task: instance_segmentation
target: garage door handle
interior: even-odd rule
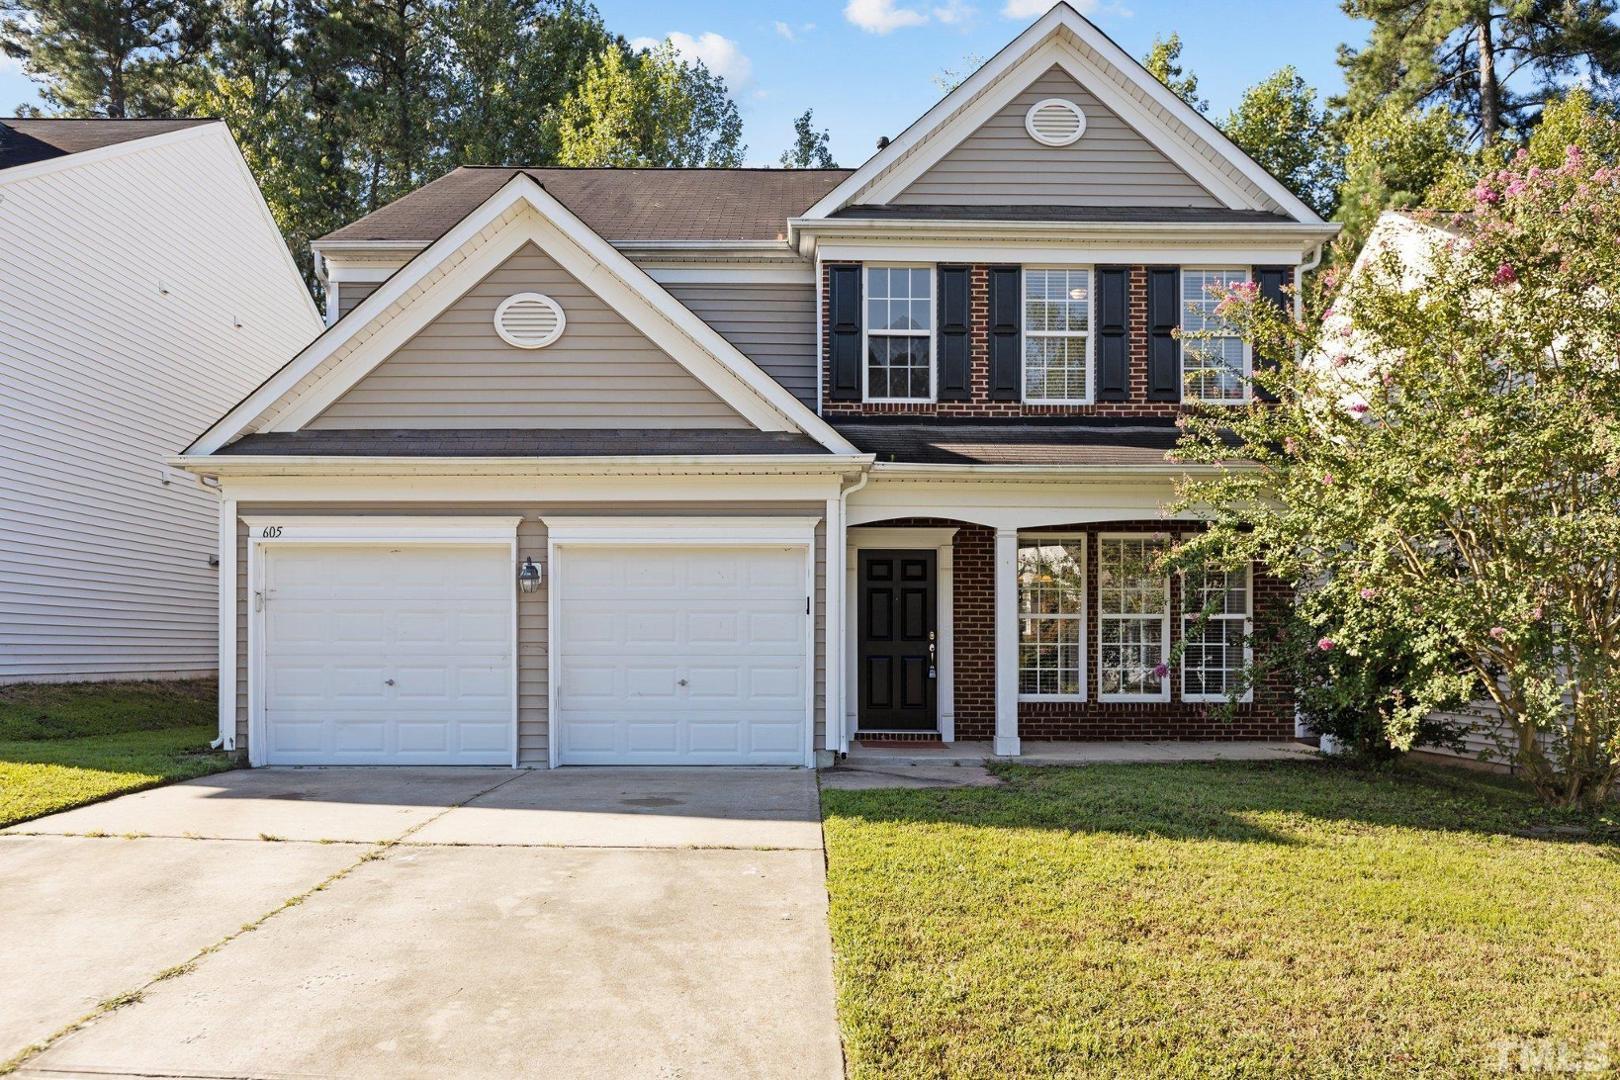
[[[683,687],[688,686],[688,680],[684,678],[678,680],[677,685]]]
[[[391,678],[384,681],[386,686],[391,686],[395,685],[395,680]]]

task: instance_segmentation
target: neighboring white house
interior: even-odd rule
[[[321,331],[321,320],[227,126],[216,120],[0,120],[0,682],[212,675],[218,666],[217,597],[218,499],[163,463]]]

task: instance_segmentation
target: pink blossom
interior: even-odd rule
[[[1332,486],[1335,482],[1334,476],[1330,472],[1323,474],[1321,481],[1325,486]]]
[[[1246,301],[1257,298],[1259,293],[1259,286],[1257,282],[1248,281],[1234,283],[1230,286],[1229,295],[1234,299]]]
[[[1485,181],[1481,180],[1474,189],[1472,194],[1477,203],[1487,206],[1494,205],[1500,201],[1500,194]]]
[[[1492,279],[1492,285],[1503,286],[1517,282],[1517,275],[1513,267],[1509,264],[1504,262],[1499,266]]]
[[[1357,416],[1361,416],[1368,412],[1370,407],[1364,402],[1354,402],[1349,408],[1349,411]]]
[[[1543,617],[1544,613],[1542,605],[1538,604],[1535,608],[1533,608],[1530,614],[1531,621],[1540,621]]]
[[[1292,436],[1284,437],[1283,445],[1286,452],[1291,455],[1296,453],[1298,446],[1297,442]]]
[[[1154,677],[1162,679],[1168,674],[1169,670],[1167,665],[1161,662],[1152,669]]]
[[[1340,368],[1347,366],[1352,361],[1349,355],[1341,353],[1335,356],[1332,361],[1333,365]]]
[[[1392,372],[1386,372],[1382,377],[1382,382],[1385,387],[1389,387],[1393,386],[1395,382],[1395,378]]]
[[[1502,642],[1507,638],[1508,632],[1506,628],[1501,626],[1494,626],[1489,630],[1489,634],[1495,641]]]
[[[1317,643],[1317,647],[1320,651],[1325,652],[1331,651],[1336,647],[1336,643],[1331,638],[1323,637]]]
[[[1377,594],[1377,590],[1370,587],[1365,587],[1361,589],[1359,594],[1362,600],[1366,601],[1370,601],[1376,598]]]

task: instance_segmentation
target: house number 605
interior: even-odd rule
[[[266,526],[262,528],[261,535],[262,538],[276,538],[282,535],[283,527],[278,525],[273,526]]]

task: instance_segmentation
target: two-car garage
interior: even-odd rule
[[[290,765],[801,765],[809,763],[814,661],[814,520],[561,518],[547,520],[546,549],[520,552],[515,519],[250,521],[247,561],[249,744],[253,763]],[[547,727],[548,754],[540,761],[519,761],[520,698],[543,702],[522,720]],[[537,596],[520,598],[540,614],[520,620],[516,566],[527,555],[546,570]],[[540,695],[520,694],[520,683],[540,686]]]

